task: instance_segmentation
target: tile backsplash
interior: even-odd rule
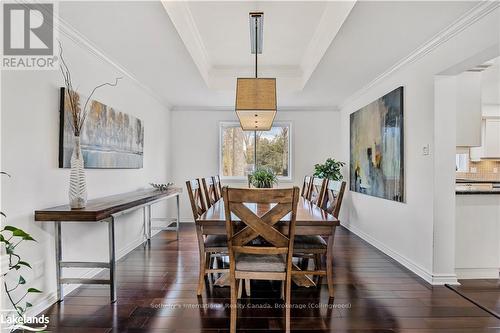
[[[475,180],[500,181],[500,160],[482,160],[478,162],[470,161],[469,164],[469,172],[457,172],[456,174],[457,178],[463,178]],[[470,172],[474,170],[475,168],[476,172]],[[496,168],[496,173],[494,172]]]

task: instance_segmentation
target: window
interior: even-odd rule
[[[459,172],[468,172],[468,160],[469,158],[468,154],[461,153],[457,153],[456,156],[456,171]]]
[[[238,123],[221,123],[220,128],[220,160],[219,173],[223,178],[246,179],[247,175],[259,167],[266,167],[271,169],[281,178],[291,179],[290,158],[290,131],[291,127],[289,123],[275,123],[271,130],[267,131],[243,131]]]

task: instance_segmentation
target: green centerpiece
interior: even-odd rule
[[[249,174],[248,178],[249,180],[249,184],[250,184],[257,188],[272,188],[275,183],[277,183],[277,177],[276,175],[271,169],[267,168],[257,168],[253,173]]]

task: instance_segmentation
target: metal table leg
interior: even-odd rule
[[[180,195],[177,195],[176,198],[177,217],[176,226],[176,238],[178,241],[179,237],[179,232],[180,214]]]
[[[114,218],[115,217],[111,216],[108,222],[109,246],[109,264],[110,286],[110,299],[111,303],[116,302],[116,269],[115,246],[115,235],[114,222]]]
[[[54,235],[55,243],[55,251],[56,273],[56,279],[57,287],[56,285],[57,293],[57,301],[61,301],[63,298],[63,287],[61,282],[62,270],[61,266],[62,256],[61,222],[55,220],[55,231]]]
[[[148,233],[147,235],[148,239],[148,243],[152,242],[151,241],[152,233],[152,222],[151,209],[151,205],[149,205],[147,206],[148,216]]]

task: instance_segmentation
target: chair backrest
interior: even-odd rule
[[[346,181],[338,181],[328,180],[321,207],[337,218],[339,214],[345,190],[346,185]]]
[[[219,175],[212,176],[214,184],[216,193],[219,200],[222,196],[222,186],[221,181]]]
[[[199,179],[192,180],[186,181],[186,186],[187,188],[193,214],[194,220],[197,221],[202,214],[206,212],[207,209],[203,197]]]
[[[307,198],[309,197],[309,193],[312,182],[312,177],[310,176],[305,176],[304,179],[301,192],[301,196],[305,198]]]
[[[234,258],[234,253],[263,254],[287,254],[287,264],[291,262],[293,250],[297,204],[299,197],[299,188],[281,189],[244,189],[223,187],[223,195],[225,208],[226,226],[230,256]],[[278,224],[287,214],[291,214],[287,230],[278,229]],[[251,244],[254,239],[264,240],[262,246]],[[232,220],[232,213],[241,220],[237,222]],[[250,209],[255,203],[255,210]]]
[[[322,178],[314,177],[312,181],[311,188],[310,186],[309,196],[307,199],[317,205],[320,205],[323,199],[323,195],[325,190],[327,180]]]
[[[202,178],[202,182],[207,206],[208,208],[212,206],[213,204],[219,200],[214,182],[214,178],[212,177],[205,177],[207,178]]]

